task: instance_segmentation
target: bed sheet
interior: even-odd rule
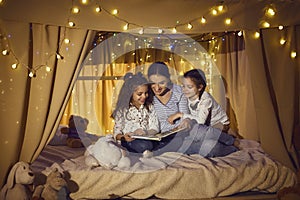
[[[270,155],[266,154],[257,142],[250,140],[241,140],[241,150],[224,157],[212,158],[204,158],[198,155],[186,155],[175,152],[170,152],[147,159],[146,157],[138,160],[129,168],[125,170],[116,168],[112,169],[106,169],[102,167],[91,168],[85,164],[84,148],[74,149],[64,146],[47,146],[32,165],[32,169],[37,173],[41,173],[47,175],[53,168],[57,168],[63,172],[68,173],[68,186],[71,198],[76,199],[108,199],[121,197],[125,198],[144,199],[155,196],[155,197],[165,199],[195,199],[221,197],[243,192],[253,191],[269,193],[274,193],[284,187],[293,186],[296,182],[296,176],[293,171],[272,158]]]

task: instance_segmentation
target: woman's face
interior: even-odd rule
[[[131,102],[135,107],[140,108],[141,105],[144,105],[145,102],[147,97],[148,97],[148,86],[146,85],[141,85],[137,87],[134,91],[132,97]]]
[[[164,92],[167,88],[169,81],[170,80],[166,77],[158,74],[154,74],[149,77],[149,81],[151,82],[151,88],[153,92],[156,95],[154,96],[159,96],[164,93]]]
[[[203,86],[201,85],[200,84],[200,88],[197,88],[196,84],[189,78],[183,78],[182,83],[183,83],[182,86],[183,92],[185,96],[191,100],[195,100],[199,98],[199,94]]]

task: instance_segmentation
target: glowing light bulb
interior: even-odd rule
[[[81,0],[82,5],[83,4],[87,4],[88,2],[88,0]]]
[[[228,25],[232,24],[231,23],[231,19],[230,18],[226,18],[225,20],[225,24]]]
[[[217,13],[218,13],[216,9],[212,9],[212,11],[211,11],[213,15],[217,15]]]
[[[71,41],[67,38],[65,38],[64,41],[65,44],[69,44],[70,42]]]
[[[278,27],[279,30],[283,30],[284,28],[284,26],[280,25]]]
[[[266,15],[270,17],[273,17],[276,13],[274,9],[272,8],[268,8],[266,11]]]
[[[260,33],[259,32],[255,32],[254,35],[255,38],[259,38],[260,37]]]
[[[204,24],[206,23],[206,20],[203,16],[200,21],[203,25]]]
[[[271,25],[267,22],[263,22],[263,24],[262,24],[264,28],[269,28],[270,26]]]
[[[75,23],[71,21],[69,21],[68,24],[70,27],[74,27],[75,25]]]
[[[286,43],[286,40],[283,38],[280,39],[280,44],[283,45]]]
[[[80,9],[77,7],[73,7],[72,9],[72,13],[76,14],[80,12]]]
[[[238,34],[238,36],[242,36],[243,32],[242,34],[242,31],[239,31]]]
[[[177,33],[177,31],[175,27],[172,29],[172,33]]]
[[[17,67],[17,63],[13,63],[15,64],[12,64],[11,68],[12,66],[12,69],[16,69]]]
[[[294,51],[292,51],[290,55],[291,55],[291,58],[295,58],[297,55],[298,54]]]
[[[9,54],[9,51],[6,49],[2,51],[2,55],[4,55],[5,56]]]
[[[48,66],[46,66],[46,71],[49,72],[51,71],[51,68]]]
[[[161,34],[163,33],[163,30],[162,29],[158,29],[158,33]]]
[[[187,27],[188,29],[192,29],[193,27],[191,23],[188,23]]]
[[[116,9],[115,8],[112,12],[113,15],[117,15],[118,14],[118,10]]]
[[[128,30],[129,24],[127,23],[123,26],[123,30]]]
[[[218,11],[222,12],[224,8],[224,6],[223,5],[219,5],[218,7]]]
[[[95,9],[96,12],[98,13],[102,11],[101,7],[99,6],[98,5]]]
[[[141,36],[144,32],[144,29],[143,28],[139,30],[139,34],[141,34]]]

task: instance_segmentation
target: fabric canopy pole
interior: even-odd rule
[[[259,141],[260,141],[264,150],[276,159],[292,169],[298,168],[298,164],[296,155],[292,140],[293,129],[297,124],[294,116],[299,115],[299,110],[295,109],[296,105],[296,97],[299,93],[296,83],[297,65],[297,60],[290,57],[291,46],[295,41],[291,38],[300,37],[299,32],[296,36],[293,27],[286,27],[285,34],[286,34],[288,43],[284,46],[280,46],[279,40],[282,33],[277,29],[271,29],[261,30],[259,39],[255,39],[253,35],[255,31],[247,31],[245,34],[246,49],[248,57],[249,66],[249,70],[251,78],[250,80],[253,88],[254,108],[257,121]]]
[[[71,92],[80,70],[80,66],[94,38],[94,31],[90,31],[78,29],[67,29],[55,26],[50,26],[38,24],[29,25],[17,23],[8,23],[7,28],[9,34],[13,36],[13,42],[9,48],[14,49],[17,59],[23,63],[15,72],[9,66],[12,58],[8,56],[4,59],[5,67],[1,68],[1,80],[5,80],[3,90],[11,91],[11,86],[10,82],[14,82],[14,92],[2,95],[1,100],[9,112],[2,109],[1,118],[1,126],[5,132],[1,131],[1,140],[5,144],[1,146],[1,166],[1,179],[3,184],[9,169],[15,162],[20,161],[32,162],[37,157],[44,147],[54,134],[59,123]],[[34,71],[36,76],[33,78],[28,77],[29,68]],[[57,52],[64,57],[61,61],[57,59]],[[65,38],[70,40],[69,44],[62,43]],[[46,66],[51,68],[50,73],[45,70]],[[6,81],[6,75],[10,78]],[[8,117],[7,113],[11,114]]]

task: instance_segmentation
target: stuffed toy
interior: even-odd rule
[[[300,198],[300,168],[297,173],[297,184],[291,187],[286,187],[282,189],[277,192],[277,196],[279,200],[299,200]]]
[[[91,137],[90,139],[91,134],[86,133],[87,128],[89,123],[89,120],[80,116],[72,115],[71,115],[69,119],[68,127],[62,127],[60,130],[62,134],[67,134],[68,136],[66,140],[67,147],[68,146],[72,148],[79,148],[85,146],[89,146],[92,142]]]
[[[32,200],[65,200],[69,199],[69,197],[67,189],[67,183],[63,177],[63,173],[59,172],[57,168],[54,168],[49,174],[47,177],[46,182],[44,185],[38,185],[34,191],[32,196],[33,196]]]
[[[9,173],[6,184],[5,184],[1,190],[0,200],[24,200],[31,199],[32,195],[32,193],[30,185],[32,185],[34,180],[34,174],[30,168],[30,165],[25,162],[22,161],[18,162],[14,165]]]
[[[108,169],[113,169],[111,168],[117,167],[123,169],[129,168],[131,164],[131,163],[130,159],[126,156],[126,151],[115,142],[114,139],[111,134],[110,134],[103,137],[100,137],[95,144],[90,145],[85,152],[85,162],[88,166],[93,167],[102,166]]]

